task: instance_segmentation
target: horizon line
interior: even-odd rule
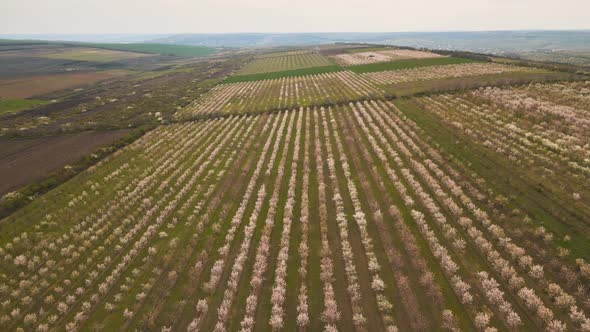
[[[573,31],[586,31],[590,32],[590,28],[562,28],[558,29],[536,28],[529,28],[527,29],[496,29],[474,30],[457,29],[453,30],[419,30],[397,31],[327,31],[299,32],[295,31],[277,32],[244,31],[222,32],[80,32],[63,32],[15,33],[0,33],[0,36],[12,36],[43,35],[51,36],[52,35],[180,35],[189,34],[218,35],[241,34],[336,34],[340,33],[375,34],[400,33],[440,33],[463,32],[471,33],[480,32],[513,32],[517,31],[532,32],[547,32],[558,31],[562,32]]]

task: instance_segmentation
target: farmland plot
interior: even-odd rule
[[[238,75],[246,75],[271,72],[286,71],[306,68],[328,66],[335,64],[330,59],[318,53],[302,52],[290,52],[286,55],[274,56],[263,56],[248,63],[235,74]]]
[[[458,165],[445,159],[423,131],[391,102],[365,101],[332,108],[303,108],[260,115],[232,116],[204,121],[162,126],[99,165],[49,193],[0,223],[0,295],[5,300],[0,308],[0,327],[7,331],[21,327],[32,330],[169,330],[198,331],[307,329],[312,330],[433,330],[442,326],[464,330],[494,328],[506,330],[589,328],[587,299],[574,286],[557,282],[553,274],[544,272],[539,253],[512,239],[501,217],[494,213],[495,197],[488,194],[484,182],[474,180]]]
[[[211,114],[238,113],[249,113],[303,106],[320,105],[328,103],[345,102],[362,98],[368,98],[382,96],[383,92],[361,76],[351,72],[344,71],[331,73],[248,82],[224,84],[219,85],[177,114],[179,118]]]
[[[399,60],[404,59],[414,59],[433,58],[444,57],[438,54],[429,52],[411,50],[398,49],[394,50],[390,50],[372,51],[338,54],[331,57],[339,64],[344,66],[348,66],[366,64]]]

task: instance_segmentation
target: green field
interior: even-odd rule
[[[26,99],[0,99],[0,115],[5,114],[12,113],[31,108],[41,105],[45,104],[49,101],[42,100]]]
[[[213,48],[202,46],[167,44],[143,43],[124,44],[110,43],[85,43],[84,46],[113,50],[143,53],[179,56],[186,57],[198,57],[210,55],[217,51]]]
[[[453,57],[445,57],[441,58],[434,58],[412,59],[406,59],[389,62],[385,62],[369,64],[349,66],[348,69],[357,73],[362,73],[384,71],[415,68],[440,65],[461,64],[465,63],[478,62],[478,61],[470,59]]]

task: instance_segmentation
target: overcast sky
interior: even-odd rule
[[[362,32],[433,31],[462,30],[556,29],[590,29],[590,0],[290,0],[64,0],[0,0],[0,34],[43,33],[182,33],[237,32]]]

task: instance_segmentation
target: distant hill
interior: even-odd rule
[[[84,35],[0,35],[0,38],[15,39],[66,41],[84,42],[105,44],[134,43],[177,44],[216,47],[224,46],[229,47],[292,45],[306,45],[341,42],[354,43],[374,43],[427,48],[467,50],[481,52],[504,52],[538,50],[555,50],[566,49],[571,50],[590,49],[590,30],[549,31],[533,30],[517,30],[515,31],[440,32],[395,32],[373,33],[351,32],[317,33],[230,33],[160,34],[144,35],[112,34],[100,35],[96,34]]]
[[[374,33],[352,32],[312,33],[219,33],[130,35],[126,34],[88,35],[0,35],[0,38],[17,39],[65,41],[91,43],[96,47],[130,51],[185,56],[200,56],[213,53],[212,47],[252,47],[275,46],[297,46],[339,43],[356,43],[383,44],[445,50],[458,50],[518,57],[527,59],[569,63],[579,65],[590,65],[590,30],[567,30],[559,31],[527,30],[516,30],[514,31],[487,31],[465,32],[460,31],[442,32],[394,32]]]
[[[121,51],[156,54],[175,56],[190,57],[207,56],[217,51],[213,48],[208,46],[194,45],[180,45],[168,43],[96,43],[72,41],[58,41],[36,40],[28,40],[0,39],[0,51],[32,48],[41,46],[46,47],[86,47],[113,50]]]
[[[590,48],[590,30],[575,30],[571,31],[492,31],[470,32],[403,32],[381,33],[247,33],[221,34],[178,34],[157,38],[149,42],[214,46],[231,46],[235,47],[252,46],[297,45],[304,45],[341,42],[356,43],[375,43],[417,47],[444,49],[457,49],[484,52],[501,52],[535,50],[574,49]]]
[[[199,45],[215,47],[239,47],[284,46],[295,46],[325,44],[342,42],[348,43],[387,44],[392,45],[444,50],[459,50],[500,55],[526,59],[565,63],[586,66],[590,66],[590,30],[552,31],[521,30],[517,31],[445,32],[408,32],[386,33],[275,33],[197,34],[182,34],[159,37],[151,42],[164,43]]]
[[[443,32],[403,33],[393,34],[387,38],[384,42],[398,45],[439,49],[464,50],[479,52],[490,53],[521,51],[543,51],[564,49],[573,50],[585,49],[590,50],[590,30],[579,30],[575,31],[499,31],[465,32]]]
[[[388,33],[235,33],[231,34],[183,34],[173,35],[152,40],[152,42],[164,43],[185,44],[213,46],[239,47],[258,46],[299,45],[321,44],[339,42],[381,42],[387,39]]]
[[[169,34],[1,34],[0,38],[23,40],[35,40],[58,41],[62,41],[98,43],[141,43],[171,35]]]

